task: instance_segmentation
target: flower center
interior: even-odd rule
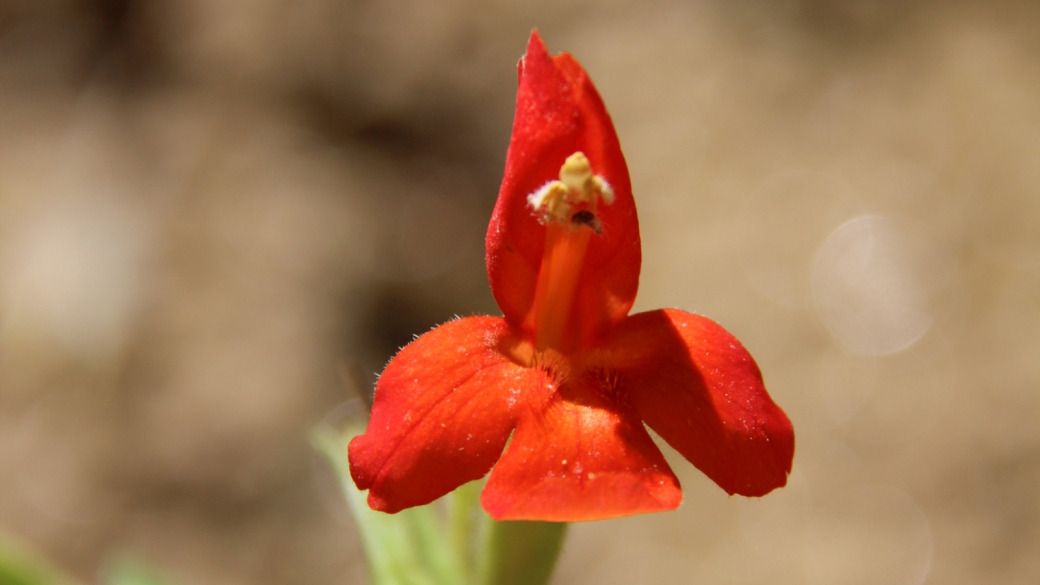
[[[593,173],[587,157],[581,152],[576,152],[567,158],[560,170],[559,180],[551,181],[527,197],[528,203],[546,226],[546,240],[531,313],[528,317],[528,323],[534,326],[536,350],[551,348],[565,352],[571,349],[571,340],[566,334],[573,330],[569,322],[582,265],[591,237],[603,231],[596,213],[599,202],[609,205],[614,201],[614,192],[604,178]]]

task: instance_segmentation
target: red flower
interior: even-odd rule
[[[641,258],[638,224],[627,168],[612,123],[599,96],[580,64],[567,53],[552,58],[535,32],[519,65],[517,109],[502,186],[486,237],[486,257],[491,287],[505,318],[485,316],[456,319],[425,334],[397,353],[379,379],[368,430],[349,444],[350,473],[373,509],[392,512],[429,502],[491,471],[480,501],[494,519],[568,521],[591,520],[677,508],[681,500],[680,484],[644,427],[643,422],[729,493],[758,497],[785,484],[793,459],[794,437],[790,421],[768,396],[755,361],[735,338],[710,319],[673,309],[628,315],[636,295]]]

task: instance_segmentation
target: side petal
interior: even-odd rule
[[[536,32],[532,33],[526,53],[519,63],[519,83],[516,112],[503,181],[486,236],[486,260],[492,291],[508,322],[520,331],[532,305],[545,242],[545,226],[539,223],[528,204],[527,196],[557,177],[565,159],[578,150],[586,154],[595,173],[606,178],[616,196],[612,205],[600,205],[598,214],[603,233],[591,238],[575,298],[583,300],[576,305],[580,329],[601,332],[626,317],[636,295],[641,259],[638,223],[627,167],[611,120],[599,95],[581,65],[567,52],[552,58]]]
[[[498,459],[515,424],[515,410],[526,394],[548,386],[544,372],[515,365],[500,350],[511,341],[507,322],[497,317],[473,317],[451,321],[421,336],[399,352],[386,367],[377,384],[371,418],[366,433],[353,439],[349,445],[350,472],[359,489],[368,489],[370,508],[392,513],[409,507],[428,503],[465,483],[483,477]]]
[[[617,369],[621,387],[643,420],[668,443],[730,494],[761,496],[785,484],[791,469],[794,451],[794,433],[789,419],[772,400],[765,389],[759,369],[751,356],[735,337],[707,318],[677,310],[661,310],[633,315],[624,321],[605,342],[604,354],[596,358],[610,363]]]
[[[600,390],[589,387],[565,387],[542,408],[531,408],[520,416],[517,428],[505,453],[492,471],[481,497],[483,508],[496,520],[534,520],[567,522],[593,520],[674,509],[680,504],[682,496],[678,481],[635,413],[621,408],[603,397]]]

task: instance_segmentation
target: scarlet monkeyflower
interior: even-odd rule
[[[567,53],[552,57],[535,31],[520,62],[517,107],[504,177],[486,236],[486,261],[491,288],[504,317],[481,316],[458,319],[437,327],[403,348],[388,364],[378,381],[368,429],[349,444],[350,472],[359,490],[369,489],[368,504],[388,513],[427,503],[491,471],[480,500],[485,510],[497,520],[583,521],[673,509],[681,503],[680,485],[643,423],[730,494],[760,496],[786,484],[794,453],[794,432],[786,415],[767,395],[758,366],[739,341],[711,319],[674,309],[628,315],[637,292],[641,255],[637,216],[626,165],[609,115],[582,66]]]

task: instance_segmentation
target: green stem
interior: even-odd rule
[[[484,544],[479,562],[479,585],[542,585],[548,582],[560,552],[567,525],[566,523],[516,521],[512,522],[488,521],[484,538]]]
[[[472,574],[474,569],[473,558],[477,543],[474,534],[478,527],[481,513],[479,506],[479,499],[482,482],[474,481],[459,487],[448,498],[448,512],[447,525],[448,537],[462,570],[467,574]]]

